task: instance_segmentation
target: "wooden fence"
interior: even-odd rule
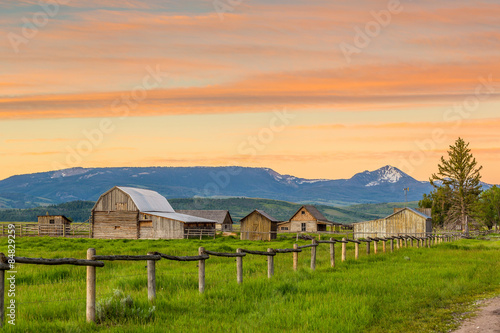
[[[87,223],[73,223],[70,225],[56,225],[32,223],[12,223],[15,227],[15,233],[16,237],[50,236],[53,237],[65,237],[78,238],[89,237],[90,233],[90,225]],[[4,223],[0,225],[1,232],[1,236],[5,237],[9,235],[9,229],[8,227],[9,223]]]
[[[185,228],[184,238],[187,239],[195,237],[200,239],[201,240],[203,236],[213,237],[215,239],[217,231],[216,229],[197,229]]]
[[[440,243],[452,241],[461,238],[462,234],[450,234],[446,235],[432,235],[421,237],[410,235],[393,236],[384,238],[349,239],[345,237],[341,240],[332,239],[326,240],[319,240],[313,239],[310,244],[300,246],[294,243],[293,248],[283,249],[268,248],[265,252],[238,248],[235,253],[222,253],[208,250],[203,247],[199,247],[198,256],[174,256],[157,252],[150,252],[145,255],[98,255],[93,247],[88,249],[86,259],[63,258],[57,259],[32,258],[9,256],[9,260],[19,264],[52,265],[74,265],[87,267],[86,292],[86,316],[87,322],[96,322],[96,279],[97,267],[105,267],[105,261],[147,261],[147,281],[148,299],[153,302],[156,298],[156,261],[163,260],[171,260],[183,262],[198,262],[198,284],[200,293],[205,292],[205,269],[206,261],[212,256],[232,258],[236,258],[236,266],[237,270],[236,279],[238,284],[243,283],[243,258],[248,255],[267,256],[267,274],[270,279],[274,274],[274,257],[280,254],[292,253],[292,269],[297,272],[299,255],[305,248],[311,248],[311,270],[316,270],[316,255],[317,247],[323,244],[329,245],[330,257],[330,266],[335,268],[335,247],[337,243],[341,244],[341,261],[347,261],[347,244],[350,242],[354,243],[354,260],[359,258],[359,244],[366,243],[367,255],[371,252],[371,243],[373,243],[373,253],[377,254],[379,250],[378,244],[382,244],[382,252],[386,252],[388,247],[392,253],[396,249],[409,246],[426,247]],[[4,319],[5,271],[10,269],[7,258],[4,254],[0,253],[0,323],[3,327]],[[390,246],[385,246],[388,241]]]

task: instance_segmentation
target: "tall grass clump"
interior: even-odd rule
[[[145,306],[136,303],[130,295],[126,295],[120,290],[116,289],[112,296],[100,300],[96,305],[96,321],[98,324],[103,323],[110,323],[115,324],[124,322],[130,319],[146,322],[151,319],[152,319],[155,311],[156,310],[154,306]]]

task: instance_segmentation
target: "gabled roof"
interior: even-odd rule
[[[183,214],[172,212],[141,212],[143,213],[170,219],[173,220],[186,223],[217,223],[215,220],[207,219],[195,216],[194,216]]]
[[[165,212],[176,213],[172,207],[169,203],[168,200],[157,192],[150,190],[128,187],[117,186],[117,188],[129,195],[137,207],[140,212]]]
[[[245,219],[255,212],[256,212],[263,216],[267,219],[271,221],[272,222],[281,222],[281,221],[276,219],[265,212],[266,211],[260,210],[255,210],[243,218],[242,217],[241,221]]]
[[[404,211],[404,210],[408,210],[426,219],[431,219],[431,217],[419,211],[412,208],[406,207],[386,217],[386,219],[391,217]]]
[[[340,223],[332,222],[334,221],[329,221],[316,207],[312,205],[303,205],[292,217],[292,218],[296,216],[302,209],[306,209],[318,222],[328,223],[330,224],[341,225]]]
[[[199,217],[211,220],[215,220],[218,224],[223,224],[226,219],[227,215],[228,216],[232,224],[233,222],[228,210],[177,210],[176,212],[181,214],[185,214]]]
[[[61,217],[66,220],[70,222],[72,221],[64,215],[38,215],[37,218],[44,217]]]

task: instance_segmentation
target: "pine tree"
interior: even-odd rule
[[[441,156],[441,163],[437,165],[439,172],[430,178],[430,183],[436,188],[445,187],[449,187],[451,191],[449,199],[450,208],[449,208],[445,223],[449,226],[454,226],[461,225],[464,232],[468,235],[468,225],[467,220],[481,191],[481,186],[480,182],[481,178],[480,172],[482,166],[477,167],[477,163],[469,148],[469,143],[466,143],[462,138],[458,138],[448,151],[448,160]]]

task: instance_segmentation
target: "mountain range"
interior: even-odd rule
[[[388,165],[374,171],[366,171],[356,174],[351,179],[308,179],[280,174],[270,168],[228,167],[128,167],[106,168],[74,168],[56,171],[12,176],[0,182],[0,208],[27,208],[79,200],[95,201],[103,193],[114,186],[130,186],[154,190],[168,198],[181,198],[204,197],[218,198],[237,197],[263,198],[303,203],[323,204],[341,206],[364,203],[401,202],[405,201],[404,188],[409,187],[408,201],[421,200],[423,193],[431,192],[432,186],[426,181],[418,181],[395,167]]]

